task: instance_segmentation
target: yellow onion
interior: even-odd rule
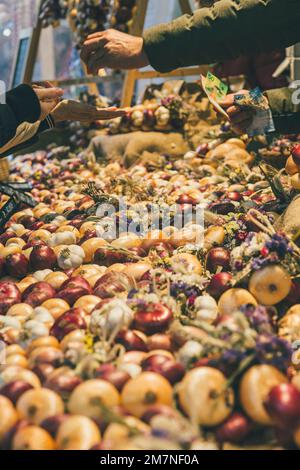
[[[260,424],[267,426],[271,426],[273,423],[264,406],[264,403],[273,387],[278,386],[276,385],[287,383],[287,378],[279,370],[272,366],[268,365],[258,365],[250,368],[243,376],[240,385],[240,401],[244,410],[251,419]]]

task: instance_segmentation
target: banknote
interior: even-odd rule
[[[249,136],[264,135],[275,131],[275,128],[271,110],[268,101],[260,89],[258,87],[245,94],[236,94],[234,98],[235,104],[240,107],[244,109],[253,109],[253,118],[252,122],[247,131]]]
[[[224,109],[220,106],[219,102],[223,100],[226,96],[228,92],[228,86],[224,83],[218,78],[209,71],[206,77],[201,74],[201,81],[203,89],[212,105],[214,106],[215,110],[222,114],[226,118],[228,119],[228,115]]]

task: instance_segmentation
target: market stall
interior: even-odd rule
[[[140,103],[127,108],[124,116],[110,122],[84,126],[72,123],[64,146],[53,145],[15,157],[0,187],[0,338],[4,353],[0,370],[0,448],[14,450],[215,450],[300,449],[300,374],[299,370],[300,326],[300,221],[299,214],[300,168],[300,135],[235,135],[224,115],[215,113],[204,79],[192,83],[166,78],[163,84],[148,87]],[[90,6],[73,14],[78,40],[91,28],[96,30],[106,19],[107,1],[96,20],[93,1]],[[46,25],[66,15],[66,2],[56,2],[57,10],[47,1],[40,20]],[[116,2],[124,6],[113,17],[119,28],[127,25],[134,2]],[[100,98],[84,93],[81,98],[93,102]]]

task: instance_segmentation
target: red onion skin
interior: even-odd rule
[[[0,442],[0,449],[3,450],[11,450],[13,439],[16,433],[30,425],[29,421],[25,420],[20,420],[4,435]]]
[[[171,338],[166,334],[156,334],[154,335],[153,335],[148,338],[147,345],[148,351],[159,350],[173,351],[172,350],[172,345]]]
[[[165,356],[161,355],[152,355],[144,360],[141,364],[143,371],[154,372],[159,374],[165,377],[171,384],[175,384],[181,380],[185,374],[185,369],[181,364],[174,361]]]
[[[294,161],[297,166],[300,166],[300,144],[298,144],[294,146],[292,150],[292,156]]]
[[[30,255],[30,264],[32,268],[34,271],[48,269],[53,269],[57,262],[57,258],[55,253],[53,249],[47,246],[34,246]]]
[[[44,429],[55,439],[56,436],[59,428],[62,423],[70,416],[66,414],[64,414],[60,415],[52,416],[44,420],[40,425],[43,429]]]
[[[104,372],[97,370],[95,375],[96,377],[107,381],[116,387],[119,392],[121,392],[126,383],[131,379],[131,377],[127,372],[115,369],[115,370]]]
[[[73,308],[65,313],[56,320],[50,331],[50,335],[54,336],[60,341],[69,333],[74,330],[79,329],[84,329],[84,330],[88,327],[84,318],[84,313],[81,309]]]
[[[92,293],[92,290],[89,284],[85,279],[80,276],[75,276],[68,279],[64,282],[60,288],[57,297],[62,299],[66,301],[69,305],[73,306],[76,301],[81,297]]]
[[[167,306],[159,304],[150,305],[147,310],[143,310],[140,308],[137,312],[135,316],[135,328],[147,334],[151,334],[160,333],[166,331],[170,324],[173,318],[172,312]]]
[[[119,333],[116,340],[125,347],[126,351],[141,351],[146,352],[147,350],[147,346],[143,339],[134,332],[131,330],[123,330],[119,332]]]
[[[230,267],[230,256],[228,251],[223,248],[219,247],[215,248],[212,248],[209,252],[207,258],[207,269],[209,269],[209,271],[214,272],[219,268],[217,267],[221,267],[225,270],[228,270]]]
[[[8,274],[13,277],[16,278],[20,279],[26,276],[29,270],[29,263],[27,258],[24,254],[20,253],[15,253],[10,255],[6,258],[5,265],[5,269]]]
[[[0,315],[5,315],[11,306],[17,303],[21,303],[21,293],[15,283],[8,281],[0,281]]]
[[[216,274],[213,276],[207,289],[207,292],[213,297],[217,299],[225,292],[231,288],[232,286],[232,281],[233,279],[231,274],[227,272],[223,272]]]
[[[6,396],[7,398],[11,400],[15,406],[17,402],[21,395],[27,391],[33,388],[34,387],[30,384],[26,382],[19,380],[15,380],[17,381],[10,382],[1,387],[0,391],[0,395]]]
[[[293,384],[280,384],[271,390],[264,404],[266,410],[278,428],[293,428],[300,424],[300,392]]]
[[[22,301],[29,304],[34,308],[40,305],[47,300],[51,299],[56,297],[56,292],[54,288],[48,283],[44,282],[38,282],[31,285],[24,290],[22,297]]]
[[[94,289],[94,295],[98,296],[104,299],[112,298],[118,293],[125,292],[130,290],[135,286],[131,278],[125,274],[121,273],[110,272],[103,275],[96,283]]]
[[[219,426],[216,431],[216,436],[217,440],[221,443],[228,442],[238,444],[243,442],[247,437],[252,429],[252,425],[248,418],[244,415],[235,411],[221,426]]]

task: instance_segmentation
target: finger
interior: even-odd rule
[[[234,96],[235,95],[231,94],[227,96],[223,99],[224,100],[217,102],[219,103],[221,107],[225,108],[225,109],[230,107],[233,106],[234,102]]]
[[[95,113],[94,118],[96,120],[108,120],[113,119],[124,116],[126,112],[122,111],[118,111],[112,112],[109,113],[102,110]]]
[[[55,101],[49,101],[47,102],[43,102],[42,107],[42,115],[48,116],[46,115],[48,115],[54,110],[57,105],[57,102]]]
[[[64,92],[62,89],[56,88],[39,88],[35,90],[37,95],[40,100],[51,100],[62,97],[64,93]]]
[[[94,75],[97,75],[99,69],[103,68],[105,65],[106,60],[105,59],[106,56],[105,51],[101,51],[94,53],[90,58],[87,65],[88,71],[88,73],[90,73]]]
[[[106,40],[105,39],[100,37],[101,38],[97,38],[90,40],[85,41],[82,48],[80,56],[82,61],[85,63],[87,63],[91,55],[92,54],[102,49],[105,44],[106,44]]]
[[[103,36],[104,32],[105,31],[99,31],[88,35],[86,40],[94,39],[97,38],[101,38]]]

